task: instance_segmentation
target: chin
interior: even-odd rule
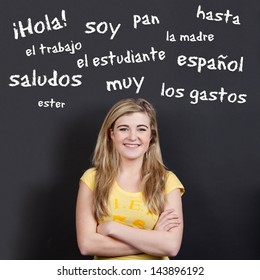
[[[136,155],[131,155],[127,154],[129,155],[124,154],[123,156],[122,154],[122,158],[124,158],[124,159],[133,161],[134,160],[138,160],[143,159],[144,154]]]

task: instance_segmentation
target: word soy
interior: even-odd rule
[[[86,24],[86,28],[85,33],[88,34],[94,33],[96,32],[100,34],[104,34],[108,32],[111,33],[110,40],[113,40],[121,25],[120,23],[115,26],[111,23],[103,22],[98,23],[93,21],[94,22],[87,22]]]

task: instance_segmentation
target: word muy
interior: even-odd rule
[[[182,67],[182,66],[193,67],[197,68],[197,72],[201,73],[202,69],[205,67],[209,70],[217,70],[222,71],[222,70],[226,71],[236,72],[234,71],[243,72],[243,66],[244,58],[243,56],[241,57],[237,60],[227,61],[223,61],[228,58],[228,55],[219,55],[217,59],[215,58],[208,59],[208,60],[203,57],[192,56],[188,57],[184,55],[180,55],[177,59],[177,64]]]
[[[121,80],[107,81],[106,82],[107,91],[108,91],[115,90],[113,91],[119,90],[128,89],[132,86],[136,86],[136,94],[138,94],[141,88],[145,77],[143,75],[138,83],[137,79],[134,77],[128,77]]]
[[[117,64],[119,65],[125,63],[129,64],[132,63],[141,63],[160,60],[161,61],[165,59],[165,51],[159,51],[154,48],[155,47],[151,47],[149,52],[143,53],[136,53],[132,50],[128,50],[127,49],[126,54],[120,55],[114,54],[113,51],[109,51],[109,54],[105,56],[99,57],[95,57],[92,59],[92,63],[94,67],[105,66],[110,65],[112,66]],[[89,67],[88,55],[86,54],[85,53],[84,59],[79,59],[77,60],[77,64],[78,68]]]
[[[26,37],[27,35],[31,35],[35,33],[37,34],[41,34],[45,32],[46,31],[58,30],[63,28],[67,26],[67,23],[65,10],[61,10],[61,18],[60,20],[57,16],[51,20],[49,16],[46,13],[44,16],[44,20],[36,22],[35,24],[32,23],[32,19],[28,18],[26,23],[21,22],[23,21],[18,21],[18,23],[13,23],[14,38],[17,39]]]
[[[188,35],[186,34],[180,34],[179,37],[179,41],[198,42],[208,41],[210,42],[214,40],[214,35],[212,34],[203,34],[202,30],[201,32],[200,30],[198,34],[192,34]],[[167,31],[166,34],[166,41],[173,42],[177,41],[174,34]]]
[[[76,87],[80,86],[82,83],[81,79],[83,75],[75,75],[71,76],[67,74],[59,76],[57,71],[55,70],[54,69],[51,77],[47,77],[47,75],[38,75],[36,69],[33,69],[31,76],[27,74],[22,76],[18,74],[10,76],[10,81],[9,86],[12,87],[20,86],[24,87],[47,86],[57,87],[58,86],[65,87],[69,86]]]
[[[194,105],[199,103],[199,101],[220,101],[222,104],[224,101],[228,101],[230,103],[235,103],[242,104],[246,102],[247,94],[227,93],[224,88],[223,86],[219,91],[209,91],[209,92],[205,90],[199,91],[201,90],[194,89],[190,91],[189,95],[191,99],[190,103]],[[161,96],[164,97],[173,98],[171,97],[179,98],[183,98],[185,94],[185,89],[183,88],[166,87],[166,85],[163,81],[161,89]]]
[[[74,54],[82,48],[82,44],[80,42],[74,43],[71,39],[71,43],[63,44],[60,42],[53,46],[45,46],[42,42],[38,48],[38,49],[42,55],[49,54],[53,54],[66,52],[70,54]],[[27,56],[35,55],[37,54],[35,45],[31,45],[33,46],[25,51],[25,52]]]
[[[231,11],[227,9],[225,13],[218,12],[214,14],[212,11],[205,12],[202,10],[201,5],[199,5],[197,10],[197,14],[196,17],[203,20],[214,21],[224,21],[227,23],[232,22],[230,23],[237,25],[241,25],[240,20],[238,15],[235,16],[229,12]]]
[[[52,97],[51,100],[47,101],[38,101],[38,107],[49,108],[61,108],[63,109],[65,107],[65,103],[64,102],[54,101],[54,100]]]

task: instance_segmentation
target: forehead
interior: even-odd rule
[[[150,119],[146,112],[136,112],[128,114],[127,114],[120,117],[116,120],[115,125],[124,125],[122,124],[129,125],[139,125],[143,124],[149,126],[150,126]]]

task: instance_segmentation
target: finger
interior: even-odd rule
[[[176,211],[172,208],[170,208],[165,210],[160,214],[163,215],[169,215],[167,214],[172,213]]]
[[[178,215],[173,213],[174,212],[167,212],[169,213],[164,213],[160,215],[158,221],[163,220],[171,219],[175,219],[179,217]]]
[[[166,215],[161,218],[160,221],[160,222],[164,222],[167,221],[165,222],[169,221],[173,221],[171,220],[178,221],[180,219],[179,215],[175,214],[171,214],[173,213]]]
[[[175,219],[175,220],[180,218],[179,215],[175,214],[171,214],[166,217],[169,219]]]
[[[166,225],[165,226],[163,229],[163,230],[168,231],[172,229],[172,228],[176,228],[181,225],[179,224],[181,223],[170,223]]]
[[[181,222],[180,220],[176,220],[168,219],[166,220],[165,220],[158,224],[158,228],[159,227],[164,229],[165,227],[173,225],[174,226],[178,226]]]

